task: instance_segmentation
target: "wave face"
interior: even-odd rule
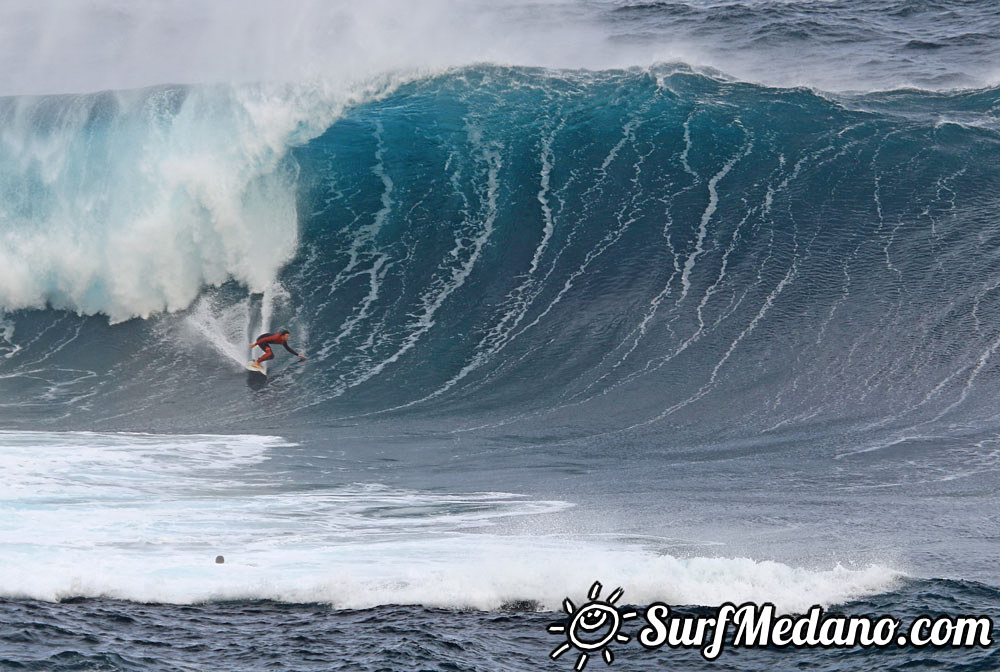
[[[941,94],[907,91],[830,99],[802,89],[775,89],[717,79],[682,67],[578,73],[480,66],[387,86],[347,107],[289,90],[251,99],[247,89],[162,89],[121,96],[6,99],[0,109],[11,124],[1,169],[7,230],[3,239],[3,423],[9,427],[218,431],[269,428],[276,420],[302,427],[385,422],[436,431],[471,430],[548,438],[645,431],[716,440],[799,431],[844,435],[852,427],[902,439],[936,431],[980,431],[995,417],[997,318],[997,89]],[[266,386],[249,390],[242,364],[253,336],[281,324],[293,330],[292,345],[311,357],[300,365],[279,350]]]

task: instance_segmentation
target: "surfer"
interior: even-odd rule
[[[275,333],[267,333],[260,335],[256,341],[250,346],[250,350],[259,346],[264,351],[263,355],[253,362],[259,369],[261,362],[269,360],[273,358],[274,354],[271,348],[271,344],[281,344],[287,351],[301,359],[305,359],[305,356],[298,353],[290,347],[287,343],[290,337],[290,333],[287,329],[283,329]]]

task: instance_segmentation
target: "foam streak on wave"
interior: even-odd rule
[[[384,369],[397,361],[417,343],[422,336],[434,326],[434,316],[451,294],[462,286],[472,271],[493,231],[493,225],[497,215],[497,193],[499,186],[499,172],[502,166],[501,154],[497,148],[482,145],[480,130],[471,125],[467,129],[470,140],[479,150],[479,159],[485,166],[485,190],[482,196],[484,210],[478,223],[479,231],[470,239],[459,236],[448,256],[454,259],[464,259],[457,268],[442,268],[443,275],[434,283],[434,287],[421,298],[421,310],[409,327],[409,332],[400,348],[390,356],[348,383],[348,387],[356,386],[381,373]]]

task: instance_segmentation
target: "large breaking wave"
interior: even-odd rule
[[[5,426],[209,430],[268,427],[276,419],[303,426],[403,420],[415,426],[554,437],[660,428],[715,439],[851,425],[920,433],[915,427],[977,431],[993,418],[1000,278],[997,271],[997,89],[937,94],[912,90],[830,98],[806,89],[778,89],[737,82],[678,66],[593,72],[476,66],[369,88],[352,99],[302,87],[163,87],[124,94],[4,99],[0,187],[3,331],[0,370]],[[267,387],[250,389],[240,364],[258,330],[281,325],[293,330],[293,344],[311,356],[305,364],[275,361]]]

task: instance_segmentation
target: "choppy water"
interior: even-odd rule
[[[329,606],[251,602],[215,603],[191,606],[144,605],[96,600],[76,600],[55,605],[43,602],[0,602],[0,638],[6,651],[26,644],[30,655],[0,661],[14,669],[170,670],[215,669],[375,670],[386,669],[514,670],[571,669],[576,660],[547,658],[560,639],[546,633],[546,627],[564,615],[523,611],[516,604],[499,611],[459,611],[420,607],[389,606],[358,610],[337,610]],[[731,649],[716,662],[705,662],[697,651],[678,649],[643,650],[635,641],[615,646],[613,669],[642,670],[676,669],[709,670],[811,669],[829,671],[865,669],[902,670],[931,665],[939,669],[994,670],[998,663],[996,650],[937,650],[932,655],[911,649],[783,650]],[[887,595],[847,605],[854,614],[887,612],[912,619],[927,609],[935,611],[998,609],[997,591],[977,584],[917,581]],[[605,667],[601,660],[591,660],[587,666]],[[696,609],[686,609],[687,616],[701,613]]]

